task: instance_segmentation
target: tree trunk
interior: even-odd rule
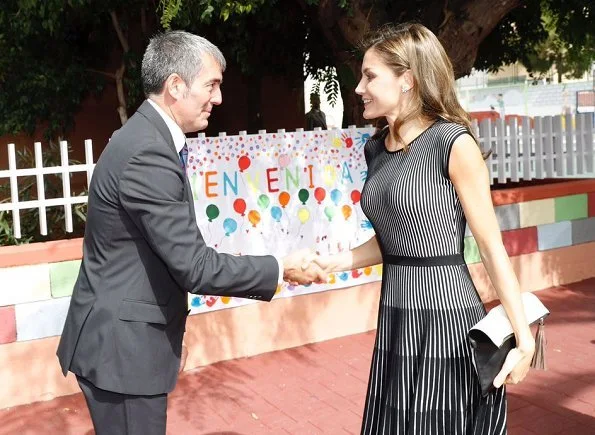
[[[117,35],[123,51],[123,53],[121,65],[115,73],[117,96],[119,105],[118,105],[117,109],[122,125],[123,125],[128,121],[126,95],[123,80],[126,69],[126,65],[124,57],[129,51],[130,47],[127,39],[122,29],[117,15],[115,11],[110,11],[110,15],[114,29]]]
[[[469,0],[459,10],[455,11],[444,9],[445,19],[439,27],[437,34],[452,62],[456,79],[470,73],[476,58],[479,46],[486,36],[490,34],[502,19],[510,12],[521,4],[521,0]]]
[[[383,8],[376,8],[373,1],[367,0],[362,0],[350,2],[350,9],[347,11],[340,8],[336,0],[320,0],[316,8],[309,8],[303,0],[300,2],[305,11],[309,14],[312,20],[318,23],[334,58],[338,76],[344,106],[343,121],[343,126],[354,125],[360,126],[364,124],[361,104],[359,97],[354,93],[360,74],[360,57],[356,48],[359,42],[370,29],[377,27],[379,23],[387,22],[387,17]]]
[[[357,85],[360,72],[360,61],[353,57],[344,61],[344,63],[337,68],[337,72],[340,86],[341,95],[343,102],[343,127],[347,127],[353,125],[360,127],[371,121],[363,119],[363,104],[360,96],[355,93],[355,89]]]
[[[344,104],[344,126],[352,124],[361,125],[366,122],[362,119],[359,98],[354,94],[355,84],[343,82],[346,76],[360,77],[359,60],[356,55],[355,47],[368,31],[390,21],[400,22],[423,17],[422,23],[436,33],[453,63],[454,71],[457,78],[470,73],[476,58],[479,46],[484,39],[508,13],[521,4],[521,0],[464,0],[460,1],[438,0],[429,1],[420,6],[419,2],[403,3],[402,10],[399,14],[393,11],[391,17],[387,16],[386,8],[377,6],[373,0],[353,0],[349,2],[349,9],[345,10],[340,8],[336,0],[319,0],[318,6],[309,6],[305,0],[298,0],[304,11],[309,15],[311,20],[319,25],[334,58],[339,74],[342,96]]]

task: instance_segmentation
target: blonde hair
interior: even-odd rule
[[[416,23],[404,23],[399,25],[386,25],[367,36],[360,45],[362,51],[374,50],[378,54],[385,64],[391,68],[397,77],[410,70],[414,80],[410,110],[397,118],[393,129],[396,141],[402,141],[398,134],[399,127],[408,121],[420,117],[432,120],[442,119],[465,126],[473,137],[470,118],[468,114],[461,106],[456,95],[454,74],[452,64],[442,45],[434,34],[423,25]]]

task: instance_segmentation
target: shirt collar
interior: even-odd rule
[[[186,142],[186,138],[182,130],[172,118],[160,107],[155,102],[150,99],[146,99],[153,107],[163,119],[167,126],[172,136],[176,150],[179,154]]]

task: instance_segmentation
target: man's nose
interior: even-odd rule
[[[220,105],[222,102],[222,94],[220,89],[217,89],[213,94],[210,101],[213,105]]]

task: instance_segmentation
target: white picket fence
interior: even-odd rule
[[[47,227],[46,208],[56,206],[63,206],[65,214],[65,228],[67,232],[73,232],[72,205],[79,203],[87,203],[87,196],[71,196],[70,174],[78,172],[86,172],[87,178],[87,187],[89,185],[94,167],[92,147],[92,141],[88,139],[84,141],[85,149],[85,164],[69,165],[69,158],[68,145],[66,141],[60,141],[60,150],[61,162],[60,166],[43,167],[42,143],[34,142],[35,168],[17,168],[15,144],[8,144],[8,170],[0,170],[0,183],[5,182],[3,179],[9,178],[11,196],[9,202],[0,202],[0,211],[11,211],[13,219],[13,230],[15,238],[21,238],[21,227],[20,210],[33,209],[39,209],[39,224],[40,234],[47,235]],[[31,176],[36,176],[37,200],[19,201],[18,177]],[[45,198],[45,183],[44,176],[49,174],[60,174],[62,179],[62,186],[63,194],[61,198]]]
[[[522,116],[520,124],[514,117],[507,124],[502,118],[495,121],[488,119],[479,124],[474,123],[475,131],[483,151],[492,151],[489,167],[491,182],[496,180],[500,183],[515,182],[522,180],[553,178],[590,178],[595,176],[594,170],[595,158],[593,141],[594,133],[593,118],[592,114],[577,114],[579,115],[551,116],[530,118]]]
[[[551,178],[595,178],[594,167],[595,162],[593,118],[591,114],[581,114],[574,116],[568,115],[564,117],[523,118],[519,124],[515,118],[509,124],[502,120],[492,121],[488,119],[479,124],[475,123],[474,128],[483,151],[492,150],[488,163],[492,184],[496,179],[498,183],[514,182],[524,180]],[[11,196],[9,201],[0,202],[0,211],[11,211],[13,219],[14,238],[21,238],[20,210],[38,209],[40,234],[47,235],[46,208],[56,206],[63,206],[65,213],[65,228],[67,232],[73,232],[72,205],[87,202],[87,196],[71,196],[70,173],[86,172],[88,186],[91,179],[94,167],[92,142],[89,138],[85,143],[85,164],[69,165],[68,144],[64,141],[60,141],[61,166],[43,167],[42,160],[42,145],[38,142],[34,143],[35,168],[17,168],[15,144],[8,144],[8,170],[0,170],[0,183],[6,182],[2,179],[9,179]],[[18,177],[35,176],[37,183],[37,200],[19,201]],[[59,198],[45,199],[44,175],[60,173],[62,180],[63,195]],[[335,135],[339,136],[344,132],[351,135],[370,130],[368,128],[336,130]],[[273,134],[262,130],[259,134]],[[285,133],[284,129],[276,133]]]

